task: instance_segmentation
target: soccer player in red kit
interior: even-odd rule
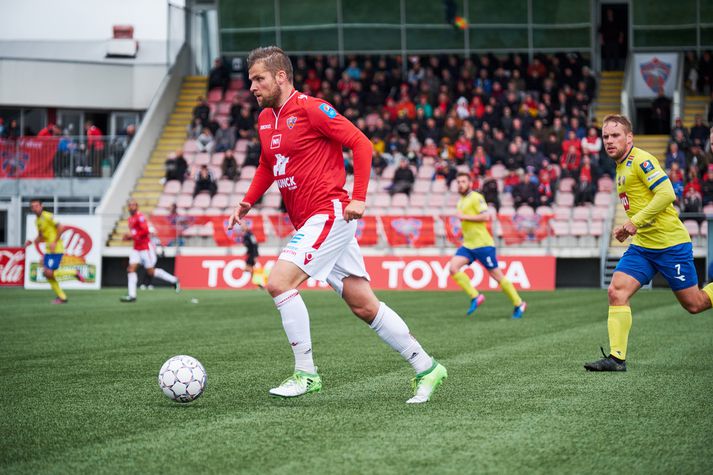
[[[407,403],[422,403],[428,401],[435,390],[447,376],[447,369],[426,353],[400,316],[374,296],[355,235],[358,219],[364,215],[366,192],[370,174],[372,147],[368,138],[329,104],[296,91],[293,85],[293,71],[289,57],[279,48],[271,46],[253,50],[248,57],[250,88],[262,109],[257,126],[262,148],[260,162],[248,191],[231,216],[230,227],[240,222],[254,204],[273,183],[277,183],[290,219],[297,231],[282,251],[268,279],[267,287],[281,315],[282,323],[295,357],[294,374],[269,392],[272,396],[293,397],[321,390],[322,383],[313,361],[308,311],[297,289],[309,277],[328,282],[345,301],[355,315],[368,324],[389,345],[410,363],[416,373],[414,381],[415,394]],[[346,176],[342,151],[343,145],[353,150],[354,160],[354,188],[351,200],[344,187]]]
[[[133,199],[128,202],[129,214],[128,223],[130,232],[124,235],[125,240],[132,239],[134,243],[129,256],[129,264],[127,269],[128,277],[128,295],[121,298],[122,302],[130,303],[136,301],[137,276],[136,271],[139,264],[143,265],[146,271],[149,276],[156,277],[172,284],[177,293],[180,291],[180,286],[177,278],[163,269],[155,267],[157,260],[155,249],[150,238],[149,224],[146,218],[138,209],[138,203]]]

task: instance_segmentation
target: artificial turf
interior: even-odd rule
[[[321,393],[293,400],[270,399],[266,391],[291,373],[292,355],[272,300],[265,293],[246,291],[186,291],[177,295],[168,290],[142,291],[136,304],[119,304],[120,289],[92,292],[69,291],[69,305],[49,305],[50,293],[40,291],[0,290],[0,373],[4,379],[0,396],[0,473],[486,473],[713,473],[713,311],[692,317],[679,307],[670,291],[642,291],[633,299],[634,325],[630,336],[628,373],[586,373],[581,364],[599,358],[599,345],[607,346],[605,291],[573,290],[524,294],[530,306],[523,321],[510,320],[511,306],[502,293],[491,293],[473,318],[464,318],[467,299],[458,292],[383,292],[378,295],[404,316],[414,336],[448,368],[449,378],[428,404],[409,406],[411,369],[366,326],[350,314],[332,292],[303,291],[310,312],[315,356],[325,386]],[[161,393],[156,380],[161,363],[174,354],[188,354],[200,359],[209,374],[206,394],[188,406],[172,402]]]

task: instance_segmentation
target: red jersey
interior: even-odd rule
[[[292,224],[298,229],[314,214],[333,213],[334,209],[333,200],[338,199],[345,207],[351,199],[344,187],[346,176],[342,147],[345,146],[353,150],[354,184],[352,199],[365,201],[371,167],[372,145],[368,138],[356,127],[326,102],[294,90],[283,106],[277,109],[267,108],[260,113],[257,126],[261,143],[261,155],[259,165],[244,201],[252,205],[271,185],[273,181],[277,183]]]
[[[129,216],[128,221],[129,229],[134,243],[133,248],[136,250],[148,250],[150,246],[150,235],[148,221],[142,213],[137,211],[134,215]]]

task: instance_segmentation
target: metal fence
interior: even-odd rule
[[[84,178],[111,177],[129,145],[131,139],[127,136],[105,136],[97,137],[75,136],[63,136],[59,137],[20,137],[16,139],[0,139],[0,179],[37,178]]]

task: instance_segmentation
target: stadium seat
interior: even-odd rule
[[[172,205],[176,202],[176,195],[172,194],[162,194],[159,198],[157,205],[158,207],[170,209]]]
[[[552,207],[554,215],[554,219],[559,220],[563,220],[567,221],[571,218],[572,209],[571,207],[561,206],[556,206]]]
[[[393,206],[389,208],[389,214],[391,215],[398,216],[402,216],[408,214],[412,214],[410,213],[406,213],[406,208],[404,207],[393,207]]]
[[[552,236],[556,239],[557,244],[561,246],[565,246],[572,243],[570,239],[569,222],[555,219],[550,221],[550,228],[552,232]]]
[[[530,217],[535,215],[535,211],[531,206],[527,205],[523,205],[519,207],[518,207],[515,214],[526,217]]]
[[[220,208],[210,207],[205,210],[205,215],[213,216],[226,214],[223,212],[224,208]]]
[[[186,214],[190,216],[201,216],[205,214],[205,209],[196,207],[192,207],[187,210]]]
[[[167,208],[159,207],[155,207],[151,214],[153,215],[160,216],[166,216],[170,214],[170,210]]]
[[[192,207],[197,208],[205,209],[210,206],[211,198],[209,193],[205,192],[200,192],[193,200]]]
[[[500,210],[499,210],[498,214],[504,216],[514,216],[516,213],[515,209],[511,206],[501,206]]]
[[[249,141],[245,139],[238,139],[236,143],[235,150],[236,152],[241,153],[245,153],[247,150],[247,148]]]
[[[428,207],[424,207],[422,212],[426,215],[439,215],[440,213],[440,208],[429,206]]]
[[[197,143],[193,140],[186,140],[183,146],[183,150],[184,154],[193,154],[197,152],[198,152]]]
[[[232,78],[230,82],[229,89],[232,91],[237,91],[241,90],[245,88],[245,84],[243,79],[241,78]]]
[[[540,216],[550,216],[554,214],[554,210],[551,207],[547,206],[539,206],[536,210],[536,214]]]
[[[422,208],[426,206],[428,204],[427,199],[425,194],[419,193],[413,193],[410,197],[409,204],[410,202],[410,207],[418,207]]]
[[[216,114],[222,115],[226,115],[227,116],[230,112],[231,104],[226,102],[221,102],[217,104],[216,110]]]
[[[241,179],[241,180],[236,183],[235,188],[235,193],[241,195],[246,193],[249,188],[250,184],[250,181]]]
[[[373,195],[374,199],[373,206],[377,208],[388,208],[391,204],[391,196],[387,193],[380,192]]]
[[[217,153],[213,153],[210,160],[210,164],[216,166],[222,166],[223,161],[224,157],[224,153],[222,152],[215,152]]]
[[[561,178],[559,181],[558,186],[558,190],[561,192],[565,192],[569,193],[573,191],[575,184],[575,179],[570,177],[565,177],[567,178]]]
[[[590,208],[583,206],[578,206],[572,209],[572,219],[575,220],[588,221],[590,217]]]
[[[435,172],[435,167],[434,167],[430,165],[423,164],[419,170],[418,171],[417,178],[428,180],[431,181]]]
[[[695,239],[700,234],[700,230],[698,222],[694,220],[684,220],[683,223],[687,230],[690,236]]]
[[[591,210],[591,219],[594,221],[604,221],[607,217],[609,213],[609,211],[607,207],[592,207]]]
[[[421,179],[417,179],[415,183],[414,182],[413,192],[416,193],[427,193],[430,191],[431,185],[431,181],[429,180]]]
[[[507,170],[505,166],[501,164],[496,164],[492,165],[490,170],[493,178],[497,180],[504,179],[507,174]]]
[[[606,176],[604,176],[598,179],[597,183],[598,191],[601,192],[605,192],[609,193],[613,191],[613,181],[610,177]]]
[[[218,192],[211,200],[210,203],[210,208],[225,208],[229,206],[229,195]]]
[[[458,202],[460,198],[460,195],[455,193],[451,193],[446,196],[445,204],[448,209],[452,209],[456,207]]]
[[[433,194],[440,193],[444,193],[448,191],[447,185],[445,180],[439,179],[438,179],[434,181],[433,180],[431,189]]]
[[[387,166],[383,171],[381,175],[381,180],[387,180],[391,181],[393,178],[395,173],[396,167],[394,166]]]
[[[194,190],[195,186],[195,181],[191,179],[187,179],[183,182],[180,193],[185,194],[192,194]]]
[[[266,192],[266,194],[280,195],[280,192],[278,187],[276,183],[272,182],[274,183],[270,186]],[[238,191],[237,188],[237,184],[236,187],[236,192]]]
[[[514,206],[514,200],[511,193],[502,193],[500,196],[500,200],[501,206],[507,206],[509,207]]]
[[[577,220],[573,220],[570,225],[570,232],[573,236],[580,237],[585,236],[589,234],[589,229],[587,221]]]
[[[590,222],[590,234],[596,237],[599,237],[603,235],[604,231],[604,225],[603,221],[598,220],[594,220]]]
[[[608,192],[599,192],[597,193],[596,193],[594,202],[595,206],[608,206],[611,204],[612,200],[612,194]]]
[[[241,172],[241,180],[252,180],[255,174],[256,168],[256,167],[252,166],[244,166]]]
[[[181,191],[181,187],[182,185],[180,181],[176,180],[170,180],[165,183],[163,192],[165,193],[163,194],[176,194],[180,192]]]
[[[233,182],[229,180],[222,179],[217,181],[217,192],[229,195],[232,194],[234,188],[234,184]]]
[[[189,208],[191,207],[193,202],[193,198],[191,194],[180,194],[177,199],[176,202],[176,206],[179,208]]]
[[[707,204],[707,205],[703,207],[703,213],[705,213],[707,215],[713,215],[713,203],[709,204]]]
[[[278,195],[272,194],[270,195],[265,195],[263,199],[263,206],[266,207],[276,208],[280,208],[282,202],[282,198],[281,195]]]
[[[409,206],[409,196],[403,193],[396,193],[392,198],[391,206],[394,207],[405,207]]]
[[[572,193],[564,192],[558,192],[555,201],[556,204],[560,206],[567,206],[572,207],[574,203],[574,196]]]
[[[233,89],[230,89],[226,91],[223,100],[226,104],[227,103],[232,106],[233,101],[236,96],[238,96],[238,91]]]
[[[207,98],[208,102],[212,103],[216,103],[222,100],[222,90],[219,88],[214,88],[208,92]]]

